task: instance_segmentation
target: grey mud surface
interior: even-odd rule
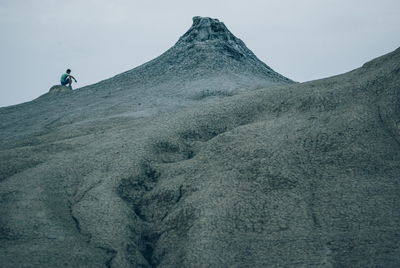
[[[400,86],[400,49],[380,57],[349,73],[325,79],[298,84],[278,74],[261,62],[217,20],[196,17],[192,27],[175,46],[158,58],[133,70],[91,86],[72,91],[60,90],[48,93],[31,102],[0,109],[0,267],[11,267],[238,267],[400,267]]]

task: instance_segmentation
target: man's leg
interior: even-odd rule
[[[72,84],[72,80],[69,76],[68,78],[68,83],[69,81],[68,86],[71,87],[73,86],[71,86]]]

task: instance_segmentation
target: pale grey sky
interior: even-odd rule
[[[78,81],[74,86],[76,88],[97,82],[133,68],[158,56],[172,46],[191,25],[193,16],[197,15],[218,18],[260,58],[276,71],[296,81],[307,81],[342,73],[361,66],[364,62],[394,50],[400,46],[400,0],[249,0],[245,1],[225,0],[211,0],[193,1],[189,0],[149,1],[123,0],[71,0],[67,1],[47,0],[0,0],[0,71],[1,75],[0,94],[0,106],[7,106],[31,100],[47,92],[51,86],[59,83],[59,77],[67,68],[71,68]]]

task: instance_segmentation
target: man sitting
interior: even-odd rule
[[[72,78],[76,83],[77,81],[71,74],[70,76],[71,71],[72,70],[68,69],[67,68],[66,73],[62,74],[60,81],[63,86],[67,85],[72,88]]]

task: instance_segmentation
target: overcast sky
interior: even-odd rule
[[[192,23],[192,17],[197,15],[218,18],[262,60],[276,71],[294,80],[302,82],[339,74],[361,66],[365,62],[391,51],[400,46],[400,0],[248,0],[244,1],[226,0],[204,0],[200,1],[180,0],[141,0],[71,0],[67,1],[47,0],[0,0],[0,106],[7,106],[31,100],[47,92],[51,86],[59,83],[60,75],[68,68],[72,68],[72,73],[79,81],[74,87],[80,87],[97,82],[138,66],[158,56],[172,46],[185,33]]]

